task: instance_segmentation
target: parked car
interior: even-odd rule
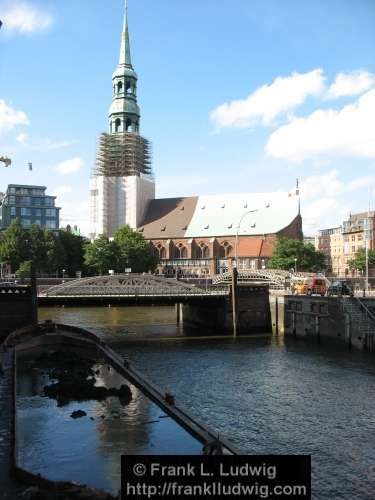
[[[292,288],[292,293],[297,295],[298,294],[310,295],[317,294],[323,296],[326,294],[327,288],[327,282],[325,278],[318,276],[311,277],[305,278],[301,281],[297,281]]]
[[[350,281],[341,280],[337,280],[332,282],[327,291],[327,295],[329,296],[336,295],[341,296],[346,295],[353,296],[354,294],[352,286]]]

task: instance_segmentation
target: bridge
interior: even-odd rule
[[[223,286],[207,287],[199,287],[193,284],[187,283],[174,279],[170,279],[147,274],[120,274],[118,275],[98,276],[78,279],[50,287],[40,292],[38,296],[41,301],[46,302],[53,299],[79,299],[90,298],[95,299],[146,298],[159,298],[172,299],[176,301],[190,297],[225,297],[229,295],[229,286],[223,283]]]

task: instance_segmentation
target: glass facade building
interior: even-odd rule
[[[10,225],[13,220],[18,218],[23,228],[28,229],[34,224],[38,224],[40,227],[55,230],[59,230],[59,214],[60,208],[55,206],[55,196],[46,195],[46,187],[42,186],[34,186],[10,184],[2,200],[2,204],[0,208],[0,228],[5,229]]]

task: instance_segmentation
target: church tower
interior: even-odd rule
[[[140,135],[140,111],[137,101],[137,85],[138,77],[132,65],[128,24],[127,6],[126,2],[118,65],[112,76],[112,102],[109,109],[109,131],[100,135],[97,157],[90,183],[90,206],[91,230],[90,237],[94,238],[102,234],[112,237],[117,229],[126,224],[135,229],[141,224],[149,201],[155,197],[155,186],[151,171],[151,144]]]

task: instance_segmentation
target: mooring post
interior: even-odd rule
[[[278,335],[279,328],[278,307],[278,298],[276,295],[275,302],[275,315],[276,331],[276,335]]]
[[[181,320],[181,314],[180,303],[176,303],[175,305],[176,315],[176,323],[179,324]]]
[[[35,267],[33,261],[31,261],[30,277],[31,293],[31,323],[33,324],[37,324],[38,322],[38,308],[37,287],[37,283],[35,271]]]
[[[318,341],[320,341],[320,318],[317,314],[315,317],[315,333]]]
[[[233,337],[236,338],[237,334],[237,282],[238,272],[236,267],[233,267],[232,270],[232,305],[233,327]]]
[[[351,332],[351,322],[349,313],[346,312],[345,315],[345,323],[346,341],[347,342],[349,349],[350,349],[352,345]]]

